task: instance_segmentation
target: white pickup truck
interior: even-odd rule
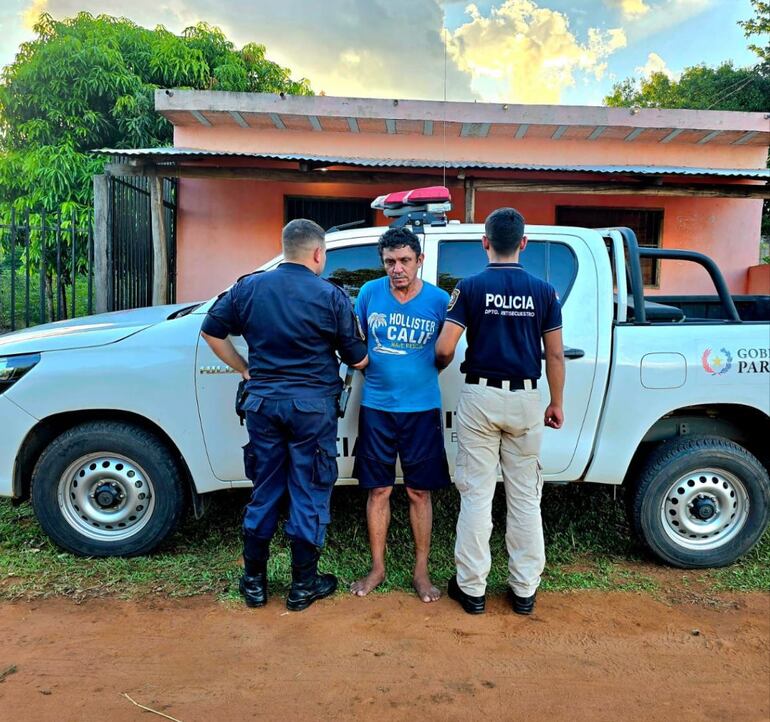
[[[567,364],[564,428],[545,431],[542,456],[546,481],[624,484],[632,528],[658,557],[680,567],[724,566],[748,552],[768,526],[770,487],[767,470],[770,460],[770,297],[731,298],[719,271],[708,258],[694,253],[639,248],[630,230],[528,226],[530,242],[521,259],[527,269],[554,284],[562,300]],[[233,409],[238,375],[220,363],[200,337],[201,322],[214,299],[204,303],[147,308],[59,322],[0,337],[0,494],[22,500],[30,495],[41,526],[57,544],[77,554],[96,556],[146,554],[172,531],[189,504],[197,515],[203,514],[202,494],[246,485],[241,448],[248,438]],[[480,243],[483,226],[447,222],[421,225],[425,255],[422,277],[451,291],[458,279],[481,270],[487,261]],[[353,297],[364,282],[383,273],[375,245],[383,227],[329,233],[326,276],[341,282]],[[644,297],[640,258],[656,264],[662,257],[699,262],[712,274],[718,295],[712,297]],[[338,443],[340,483],[351,483],[361,377],[357,373],[347,414],[340,423]],[[456,449],[454,414],[462,382],[458,367],[465,350],[460,347],[455,361],[441,376],[447,450],[451,465]],[[282,260],[277,258],[263,267],[267,271]]]

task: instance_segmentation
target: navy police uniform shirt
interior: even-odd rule
[[[562,327],[560,303],[555,289],[548,283],[530,274],[519,263],[490,263],[481,273],[464,278],[459,282],[450,299],[446,320],[467,329],[467,352],[460,369],[464,373],[492,379],[538,379],[541,375],[541,336]]]
[[[349,365],[360,362],[367,353],[366,344],[349,298],[342,289],[316,275],[304,265],[285,261],[272,271],[251,274],[240,279],[212,305],[202,326],[202,331],[217,338],[242,335],[247,343],[249,351],[248,361],[251,379],[245,389],[254,396],[274,398],[318,398],[336,395],[342,388],[336,351],[344,363]]]

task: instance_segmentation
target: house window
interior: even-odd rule
[[[356,299],[362,285],[368,281],[384,276],[385,272],[376,243],[328,250],[326,264],[323,277],[333,281],[344,288],[351,298]]]
[[[302,197],[296,197],[286,196],[285,201],[285,222],[300,218],[308,219],[317,223],[326,230],[336,226],[357,221],[363,221],[362,225],[367,227],[374,225],[374,212],[370,205],[371,201],[367,199],[353,199]]]
[[[562,302],[566,300],[577,273],[577,260],[571,249],[563,243],[534,240],[530,240],[521,255],[520,261],[525,270],[537,277],[547,281],[554,286]],[[450,294],[460,280],[483,270],[488,262],[487,256],[478,240],[459,240],[457,241],[441,241],[439,245],[438,270],[438,285]]]
[[[631,209],[604,207],[556,206],[556,224],[589,228],[624,227],[631,228],[635,233],[640,247],[660,247],[663,210]],[[641,266],[643,279],[645,286],[659,287],[659,259],[641,258]]]

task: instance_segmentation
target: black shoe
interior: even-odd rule
[[[472,596],[467,594],[460,589],[457,582],[456,575],[449,579],[448,588],[448,593],[449,597],[458,602],[463,608],[466,613],[471,614],[481,614],[485,612],[485,595],[479,596]]]
[[[509,596],[513,611],[518,614],[523,615],[531,615],[534,609],[536,600],[537,592],[528,597],[523,597],[519,596],[509,588]]]
[[[241,576],[239,587],[240,592],[244,599],[247,606],[253,608],[265,606],[268,598],[268,587],[266,574],[261,573],[253,576],[249,576],[245,574]]]
[[[301,611],[307,608],[314,602],[331,595],[336,591],[338,583],[337,577],[331,574],[316,575],[307,581],[293,581],[286,602],[287,609],[291,611]]]

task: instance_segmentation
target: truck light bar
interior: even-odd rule
[[[434,204],[451,206],[451,198],[448,188],[441,186],[433,186],[395,192],[377,197],[371,204],[372,209],[394,212],[391,217],[395,217],[395,212],[401,210],[402,214],[421,209],[425,206]]]
[[[425,224],[436,225],[446,225],[446,215],[452,208],[451,197],[448,188],[441,186],[432,186],[403,191],[395,192],[377,197],[371,204],[372,208],[383,212],[386,217],[400,219],[392,225],[417,225],[421,226]]]

